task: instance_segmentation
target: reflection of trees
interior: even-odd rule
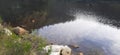
[[[4,21],[9,22],[13,24],[20,25],[25,18],[27,14],[29,17],[34,11],[37,12],[35,11],[41,12],[45,12],[46,11],[47,3],[49,1],[45,0],[0,0],[0,15],[3,17]],[[27,20],[29,20],[28,17]]]
[[[41,27],[45,25],[56,23],[64,21],[69,20],[70,16],[71,18],[72,16],[66,14],[66,7],[68,6],[64,6],[65,4],[65,3],[61,1],[60,3],[58,0],[0,0],[0,9],[1,7],[0,12],[0,14],[7,23],[10,23],[14,26],[18,26],[16,25],[27,27],[27,29],[32,28],[36,28]],[[31,20],[36,20],[33,24],[31,21]]]
[[[119,21],[120,15],[119,17],[120,12],[119,9],[120,11],[120,6],[119,2],[111,1],[113,2],[102,2],[105,0],[99,1],[91,0],[87,1],[89,0],[73,0],[75,1],[71,0],[0,0],[0,15],[3,17],[4,21],[5,21],[12,24],[14,26],[18,26],[16,25],[22,26],[20,25],[28,27],[26,28],[28,29],[41,27],[47,25],[56,23],[63,22],[70,20],[73,20],[74,17],[69,14],[69,10],[72,9],[76,8],[81,10],[90,11],[96,12],[96,14],[105,16],[111,19],[113,19],[114,17],[114,19]],[[32,24],[31,20],[35,20],[33,19],[38,20],[33,23]],[[114,24],[116,25],[119,23]]]

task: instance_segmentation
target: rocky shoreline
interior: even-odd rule
[[[33,44],[33,47],[32,48],[33,48],[33,50],[31,50],[32,52],[28,54],[39,55],[39,54],[44,54],[42,52],[39,52],[39,51],[35,51],[36,48],[40,47],[38,45],[39,42],[38,42],[39,40],[32,40],[32,38],[34,38],[34,36],[30,34],[29,31],[27,31],[26,29],[23,28],[18,26],[16,27],[11,28],[11,30],[6,27],[5,27],[0,24],[0,28],[1,30],[0,30],[0,35],[2,33],[8,36],[11,37],[12,35],[17,35],[14,38],[18,38],[18,40],[16,42],[18,41],[19,42],[21,43],[22,41],[26,41],[26,40],[34,43],[32,43]],[[72,53],[72,49],[71,48],[79,48],[79,46],[78,45],[57,45],[53,43],[48,43],[46,42],[47,44],[44,43],[45,45],[44,45],[44,48],[42,47],[48,53],[48,49],[52,50],[51,53],[49,53],[50,55],[75,55]],[[77,55],[83,55],[83,52],[77,53]],[[50,49],[50,46],[52,46],[52,49]],[[1,35],[2,38],[2,35]],[[39,38],[39,37],[36,37]],[[4,29],[2,30],[2,29]],[[68,49],[70,49],[68,50]],[[31,35],[31,36],[30,35]],[[30,36],[30,37],[29,37]],[[27,44],[27,43],[26,43]],[[16,46],[15,46],[16,47]],[[49,46],[49,47],[48,47]],[[34,49],[35,48],[35,49]],[[33,51],[34,50],[34,51]],[[56,51],[57,51],[57,52]],[[58,54],[59,53],[59,54]]]

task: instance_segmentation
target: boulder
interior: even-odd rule
[[[23,28],[18,26],[18,27],[13,28],[13,32],[18,35],[21,35],[28,34],[28,31],[27,30]]]
[[[47,46],[43,49],[47,52],[51,51],[50,54],[51,55],[71,55],[71,50],[72,52],[71,48],[67,47],[69,46],[57,45],[49,45]]]

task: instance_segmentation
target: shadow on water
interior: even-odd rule
[[[120,21],[119,23],[120,19],[119,20],[120,16],[120,1],[116,0],[112,1],[114,0],[105,1],[107,0],[13,0],[15,1],[11,0],[0,0],[0,16],[2,16],[4,21],[8,24],[10,23],[13,26],[19,26],[24,27],[24,28],[29,30],[32,29],[36,29],[42,27],[46,25],[49,25],[57,23],[64,22],[72,20],[74,20],[74,17],[73,16],[69,14],[69,10],[74,9],[89,11],[94,12],[98,15],[106,16],[109,19],[113,20],[113,22],[111,24],[115,25],[119,27]],[[32,20],[35,20],[35,22],[32,22]],[[117,21],[114,21],[115,20]]]
[[[39,29],[38,31],[39,35],[43,36],[49,41],[55,44],[65,44],[70,45],[72,44],[79,45],[80,48],[74,49],[73,47],[74,52],[78,52],[83,51],[85,55],[119,55],[120,50],[119,46],[120,48],[120,43],[119,39],[120,41],[119,35],[120,37],[120,30],[113,26],[101,23],[100,23],[98,18],[102,18],[101,17],[93,15],[81,14],[79,13],[75,15],[76,19],[76,20],[64,23],[54,24],[55,25],[44,26],[44,27]]]

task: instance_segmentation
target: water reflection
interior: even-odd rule
[[[40,34],[46,38],[49,40],[47,41],[50,41],[56,44],[65,44],[69,45],[72,44],[76,44],[80,46],[80,48],[76,49],[72,49],[76,52],[82,51],[86,54],[84,55],[119,55],[120,49],[120,37],[119,39],[120,33],[119,35],[120,31],[120,30],[112,26],[111,26],[98,22],[97,18],[99,18],[99,17],[91,15],[78,14],[76,15],[76,19],[75,21],[71,21],[69,22],[56,24],[48,26],[42,27],[44,28],[39,29],[39,34]]]

